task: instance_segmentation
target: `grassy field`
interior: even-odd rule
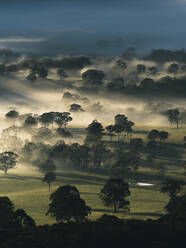
[[[0,175],[0,195],[9,197],[15,205],[15,208],[22,208],[26,210],[26,212],[36,220],[37,224],[46,224],[55,223],[54,219],[45,215],[48,209],[49,199],[50,194],[60,185],[68,184],[75,185],[81,193],[81,196],[92,209],[92,213],[88,218],[95,219],[105,213],[109,214],[113,214],[112,209],[105,208],[99,198],[99,193],[104,184],[107,177],[103,175],[96,174],[71,170],[71,171],[64,170],[57,173],[57,180],[52,187],[51,192],[49,192],[46,184],[41,181],[42,175],[36,172],[19,172],[11,170],[8,176]],[[158,171],[146,167],[142,167],[139,169],[138,176],[139,181],[143,182],[154,183],[154,186],[150,187],[130,186],[131,196],[128,198],[130,202],[130,213],[126,213],[123,211],[119,211],[116,215],[123,218],[140,218],[144,219],[151,218],[157,218],[165,213],[164,208],[168,201],[168,196],[159,192],[160,187],[159,183],[167,177],[173,177],[185,180],[183,165],[181,167],[178,161],[180,161],[184,164],[186,160],[186,155],[182,140],[184,135],[186,135],[186,127],[178,129],[171,129],[163,127],[159,128],[155,129],[169,131],[170,137],[167,142],[167,144],[181,151],[181,156],[177,158],[172,157],[168,158],[160,158],[167,163],[167,170],[166,175],[160,175]],[[153,129],[153,127],[136,127],[134,133],[133,137],[142,137],[144,140],[147,131]]]
[[[13,202],[16,208],[22,208],[36,220],[37,224],[46,224],[53,223],[54,219],[45,215],[48,208],[50,194],[60,185],[67,184],[75,185],[81,193],[81,196],[92,209],[91,219],[97,218],[105,213],[112,214],[112,209],[105,208],[99,198],[99,193],[105,181],[106,177],[93,174],[76,172],[72,171],[68,172],[64,171],[65,172],[60,172],[60,176],[58,176],[57,180],[52,187],[51,192],[49,192],[46,184],[41,181],[41,177],[37,175],[31,177],[28,175],[18,175],[11,173],[9,176],[0,178],[1,183],[0,192],[0,196],[8,196]],[[154,186],[152,187],[131,187],[131,195],[129,199],[131,206],[130,213],[127,214],[121,210],[117,215],[118,217],[148,218],[156,218],[160,216],[164,213],[163,209],[169,198],[159,192],[158,187]]]

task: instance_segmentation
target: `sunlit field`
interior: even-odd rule
[[[59,186],[66,184],[75,185],[80,192],[81,196],[91,208],[92,212],[89,218],[92,219],[97,219],[103,214],[114,214],[112,209],[105,207],[99,198],[99,193],[109,175],[100,174],[92,172],[86,172],[69,169],[57,171],[57,180],[52,185],[51,191],[49,191],[46,183],[42,182],[42,174],[39,173],[31,167],[22,166],[18,164],[16,169],[11,169],[6,177],[1,172],[0,183],[0,195],[9,197],[15,205],[15,208],[22,208],[26,210],[26,212],[36,220],[37,224],[50,224],[55,222],[55,219],[45,215],[48,209],[49,199],[51,193]],[[178,129],[167,127],[154,127],[136,126],[132,135],[132,137],[140,137],[146,140],[146,133],[153,128],[160,130],[167,130],[170,134],[169,138],[166,142],[166,145],[174,148],[181,152],[181,157],[162,157],[161,160],[156,161],[156,163],[166,163],[166,170],[165,174],[162,174],[158,171],[142,163],[137,172],[135,180],[132,180],[130,185],[131,195],[129,198],[130,204],[130,213],[121,210],[115,215],[121,218],[128,218],[147,219],[149,218],[156,219],[166,213],[165,212],[164,208],[168,201],[168,195],[160,193],[160,183],[167,178],[175,178],[185,180],[183,164],[186,162],[186,150],[182,143],[182,138],[186,130],[185,125]],[[141,182],[152,183],[155,185],[149,187],[135,186],[135,182]],[[108,146],[112,146],[113,144],[117,144],[117,138],[113,138],[112,143],[109,143],[109,139],[106,137],[102,139],[108,142]],[[80,132],[83,138],[85,132],[83,128],[78,128],[74,130]],[[126,139],[126,143],[130,142]]]

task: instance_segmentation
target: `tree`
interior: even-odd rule
[[[178,72],[179,68],[178,64],[174,63],[172,63],[168,68],[168,73],[171,73],[176,74]]]
[[[56,122],[59,127],[65,126],[64,127],[66,128],[68,123],[72,121],[73,120],[70,113],[68,112],[61,112],[63,113],[59,112],[56,112],[55,115],[54,121]]]
[[[13,215],[13,219],[14,223],[18,224],[18,226],[25,228],[32,228],[36,226],[35,221],[28,215],[27,214],[23,209],[19,209],[15,211]]]
[[[66,129],[60,127],[56,129],[57,134],[58,134],[63,137],[66,138],[72,138],[73,136],[71,132]]]
[[[63,185],[65,186],[60,186],[55,192],[51,194],[50,199],[51,203],[50,201],[48,212],[45,214],[48,215],[50,214],[53,217],[55,217],[57,221],[66,221],[68,222],[73,219],[77,222],[81,222],[85,221],[87,216],[91,213],[91,209],[86,204],[84,200],[80,198],[80,194],[78,190],[75,186],[67,185]]]
[[[114,208],[114,212],[117,213],[118,209],[122,208],[128,210],[129,210],[129,200],[128,202],[125,198],[130,195],[130,192],[128,183],[126,183],[120,178],[111,178],[107,180],[103,188],[101,189],[100,193],[100,197],[103,202],[105,206]]]
[[[91,69],[89,70],[88,70],[82,74],[82,78],[85,83],[92,86],[102,86],[103,84],[103,80],[104,76],[105,76],[103,71],[95,70]]]
[[[167,139],[168,139],[169,135],[169,133],[165,131],[161,131],[159,132],[159,136],[160,142],[161,142]]]
[[[13,152],[9,151],[4,152],[0,153],[0,170],[3,170],[5,174],[6,176],[8,171],[8,170],[14,168],[16,166],[17,160],[18,155]]]
[[[155,141],[159,136],[159,131],[155,129],[152,130],[148,133],[147,138],[152,141]]]
[[[181,186],[183,185],[183,182],[180,181],[175,179],[170,179],[166,181],[162,184],[161,188],[161,192],[164,193],[168,193],[170,198],[175,198],[181,190]]]
[[[156,75],[158,71],[156,66],[151,66],[153,67],[148,67],[148,71],[149,71],[151,75]]]
[[[115,124],[114,129],[116,133],[120,133],[124,131],[126,132],[126,135],[123,137],[128,136],[129,133],[132,132],[132,127],[134,126],[134,122],[133,122],[127,119],[129,118],[124,115],[118,114],[114,117]],[[118,136],[118,140],[119,142],[119,138]]]
[[[77,104],[73,103],[75,104],[71,104],[70,107],[69,111],[72,112],[78,113],[83,112],[84,112],[84,110],[81,105]]]
[[[142,64],[138,64],[137,67],[137,73],[141,74],[139,73],[145,73],[146,69],[146,66]]]
[[[180,213],[184,213],[185,216],[186,212],[186,194],[182,194],[184,195],[177,196],[170,198],[169,202],[168,203],[165,207],[165,208],[169,213],[173,214]]]
[[[37,118],[32,116],[29,116],[25,119],[24,126],[28,126],[26,127],[30,126],[28,127],[35,126],[39,123],[38,122]]]
[[[48,185],[49,190],[50,192],[51,184],[52,182],[56,180],[56,174],[54,172],[50,171],[46,172],[42,180],[42,182],[46,182]]]
[[[15,119],[19,117],[19,112],[18,112],[15,110],[11,110],[5,115],[7,119]]]
[[[87,136],[85,140],[85,142],[89,143],[93,143],[94,144],[100,142],[102,138],[104,129],[101,123],[100,124],[97,120],[93,120],[91,124],[90,123],[86,129],[87,131]]]
[[[179,128],[179,117],[180,113],[179,109],[169,109],[166,113],[166,114],[168,117],[168,119],[172,127],[173,122],[174,123],[178,124],[177,125],[177,128]]]
[[[48,113],[43,113],[43,114],[39,116],[39,120],[42,124],[47,126],[53,123],[54,121],[54,113],[52,112],[46,112]]]
[[[114,135],[114,130],[115,132],[114,125],[109,125],[108,127],[107,125],[105,129],[107,130],[109,137],[110,135],[110,139],[112,142],[112,138]]]
[[[141,151],[143,147],[143,139],[141,138],[133,138],[135,139],[131,139],[130,142],[130,149],[133,151]]]
[[[8,225],[11,221],[13,216],[14,210],[14,204],[12,203],[8,197],[0,197],[0,227],[4,227]]]

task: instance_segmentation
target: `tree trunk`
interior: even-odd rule
[[[49,182],[48,186],[49,192],[51,187],[51,186]]]
[[[177,119],[177,130],[179,127],[179,121]]]
[[[5,175],[9,174],[7,173],[8,169],[6,167],[4,170]]]

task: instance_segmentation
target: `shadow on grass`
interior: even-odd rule
[[[84,181],[84,180],[88,182],[93,181],[99,183],[97,184],[101,183],[105,183],[105,179],[104,178],[88,175],[79,175],[75,173],[58,173],[57,176],[60,177],[72,179],[75,180],[73,179],[77,179],[81,180],[80,179]]]
[[[124,210],[118,210],[117,214],[124,214],[130,216],[148,216],[159,217],[163,216],[163,214],[150,212],[134,212],[136,213],[131,212],[127,212]],[[92,209],[92,212],[97,212],[106,213],[110,213],[115,214],[113,210],[111,209]]]

